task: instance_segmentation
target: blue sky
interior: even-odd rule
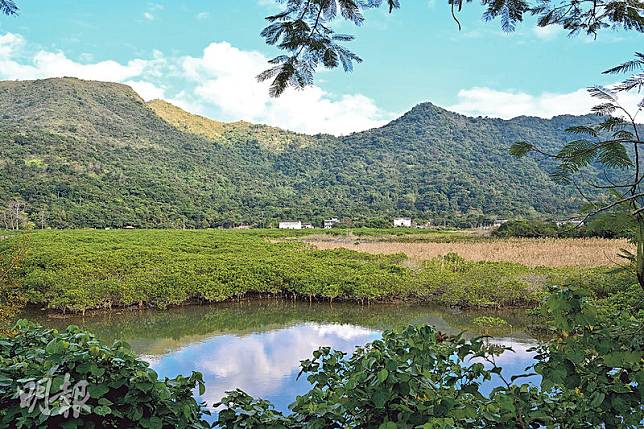
[[[341,23],[341,30],[358,36],[351,46],[364,60],[351,75],[338,71],[321,71],[315,86],[302,92],[291,92],[279,100],[268,99],[265,88],[251,79],[277,51],[265,45],[259,35],[265,16],[275,10],[272,0],[244,0],[140,1],[19,0],[20,16],[0,18],[0,79],[27,79],[69,75],[90,79],[119,81],[130,84],[145,98],[165,98],[193,112],[223,120],[243,119],[306,132],[346,133],[379,125],[425,100],[465,114],[510,117],[526,114],[548,117],[560,113],[584,113],[592,104],[582,89],[596,83],[609,84],[617,78],[600,75],[602,70],[628,59],[643,45],[641,33],[604,31],[596,41],[584,36],[571,38],[558,28],[537,29],[531,19],[510,35],[501,32],[498,23],[481,21],[481,7],[470,3],[462,17],[463,30],[459,32],[444,1],[432,0],[408,0],[391,16],[383,9],[368,12],[363,28]]]

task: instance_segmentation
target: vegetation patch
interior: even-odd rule
[[[534,267],[544,266],[551,267],[582,267],[615,266],[620,260],[619,255],[622,249],[635,250],[625,239],[581,238],[503,238],[475,237],[467,238],[455,234],[451,237],[440,235],[436,238],[431,234],[420,236],[385,237],[353,240],[349,237],[332,240],[321,236],[304,240],[319,249],[332,249],[343,248],[351,250],[376,254],[403,253],[413,260],[429,260],[455,252],[470,261],[484,261],[511,262]],[[410,237],[419,237],[411,241]]]
[[[571,223],[565,223],[560,224],[538,220],[513,220],[501,225],[501,226],[493,232],[495,236],[505,238],[511,237],[532,238],[546,238],[561,237],[576,238],[597,237],[613,239],[616,238],[634,238],[637,230],[637,223],[628,212],[620,211],[613,211],[606,213],[594,216],[587,220],[585,224],[581,225],[575,225]]]
[[[200,374],[196,372],[187,377],[179,376],[173,379],[160,379],[147,363],[138,359],[125,343],[117,342],[110,346],[99,341],[91,334],[72,325],[62,332],[41,327],[25,321],[19,321],[14,337],[0,338],[0,427],[78,428],[109,427],[169,428],[206,428],[210,427],[202,418],[208,411],[194,399],[192,390],[196,388],[203,394],[205,388]],[[37,387],[50,389],[39,396],[31,395]],[[23,392],[19,397],[15,392]]]
[[[492,316],[480,316],[473,319],[472,323],[476,326],[483,328],[501,328],[510,327],[509,323],[505,320],[501,318]]]
[[[533,306],[542,299],[547,285],[580,282],[587,288],[601,293],[634,282],[630,275],[608,275],[608,268],[533,268],[507,262],[471,262],[453,254],[423,262],[418,266],[408,263],[404,254],[376,255],[342,249],[317,250],[297,241],[271,240],[266,232],[149,230],[88,231],[42,231],[26,234],[29,243],[19,270],[12,270],[11,278],[29,303],[61,311],[82,312],[86,310],[133,306],[164,308],[192,302],[219,302],[254,295],[315,300],[351,300],[365,303],[377,301],[429,301],[452,306]],[[0,254],[4,260],[13,256],[16,238],[0,241]]]

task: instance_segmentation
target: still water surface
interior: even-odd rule
[[[537,341],[525,333],[525,321],[522,312],[490,313],[460,312],[428,306],[408,305],[379,305],[363,306],[348,304],[295,303],[282,301],[257,301],[203,306],[194,306],[175,308],[164,311],[126,311],[82,317],[54,318],[38,312],[30,312],[26,316],[48,326],[57,327],[75,324],[93,331],[100,338],[107,341],[124,340],[162,376],[172,377],[195,370],[203,373],[207,389],[201,399],[210,406],[230,390],[240,388],[253,396],[271,400],[279,410],[286,411],[297,395],[307,392],[308,384],[304,379],[296,380],[300,361],[311,357],[311,353],[322,345],[350,353],[357,346],[379,338],[382,330],[412,324],[431,324],[442,332],[453,333],[467,331],[469,335],[486,334],[493,335],[495,342],[513,347],[515,353],[505,353],[497,362],[508,376],[520,373],[532,363],[533,354],[527,351]],[[474,318],[482,315],[495,315],[503,318],[512,326],[501,331],[484,332],[471,323]],[[486,390],[491,389],[497,382],[492,382]]]

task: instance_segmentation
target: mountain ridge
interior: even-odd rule
[[[529,159],[517,160],[506,153],[510,144],[519,139],[541,142],[546,149],[559,148],[567,139],[566,128],[588,119],[584,117],[564,117],[553,120],[525,117],[509,120],[471,117],[454,113],[426,101],[382,127],[338,137],[327,135],[304,135],[268,126],[241,122],[225,123],[191,114],[166,102],[145,103],[131,88],[123,85],[66,78],[36,81],[0,82],[0,203],[5,206],[15,199],[26,202],[25,216],[32,222],[54,227],[116,227],[127,225],[146,227],[203,227],[247,223],[264,223],[292,217],[316,222],[330,215],[363,222],[403,215],[424,219],[557,215],[574,211],[579,203],[575,193],[552,182],[547,173],[550,164]]]
[[[310,144],[312,136],[294,132],[263,124],[254,124],[243,120],[231,122],[218,121],[207,117],[190,113],[164,100],[151,100],[145,104],[167,123],[185,132],[221,142],[226,142],[230,143],[240,139],[255,139],[262,145],[275,150],[281,150],[289,144],[296,144],[301,145]]]

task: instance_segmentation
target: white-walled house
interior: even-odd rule
[[[410,218],[394,218],[393,221],[393,226],[396,227],[412,227],[412,219]]]
[[[496,228],[497,228],[504,224],[508,222],[508,220],[506,219],[498,219],[493,222],[493,227]]]
[[[302,222],[300,221],[281,221],[283,222],[279,222],[279,229],[287,229],[298,230],[302,229]]]

